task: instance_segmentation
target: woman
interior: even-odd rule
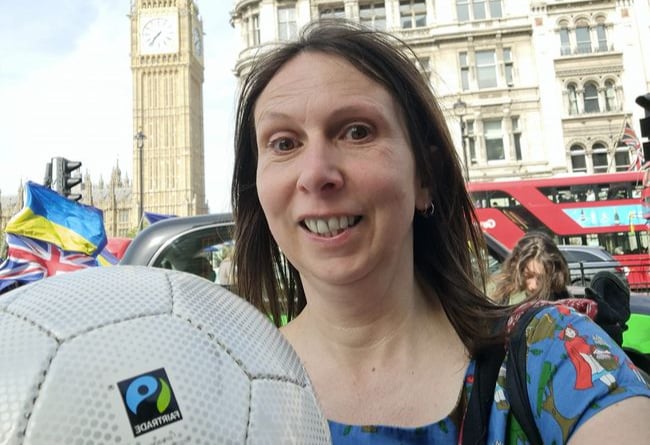
[[[475,266],[485,264],[476,256],[484,249],[457,156],[442,113],[426,81],[392,37],[339,21],[308,26],[297,42],[286,43],[259,58],[243,84],[237,113],[235,167],[232,190],[236,230],[235,268],[238,292],[278,322],[285,313],[290,322],[281,329],[302,360],[329,421],[334,443],[457,443],[477,353],[503,340],[503,333],[495,332],[495,322],[503,317],[504,309],[493,304],[476,285]],[[569,436],[577,443],[616,434],[616,440],[631,441],[648,434],[643,414],[650,406],[650,392],[624,365],[626,356],[612,345],[622,365],[612,371],[623,390],[616,395],[599,385],[584,398],[583,413],[570,419],[568,431],[546,410],[536,415],[545,440],[565,443]],[[490,417],[489,440],[493,442],[507,440],[507,404],[500,404]],[[558,354],[560,339],[553,340],[554,354],[540,354],[555,366],[562,377],[571,371],[571,363]],[[569,320],[580,335],[600,332],[593,324],[569,311],[563,320]],[[539,314],[561,323],[557,309],[549,308]],[[540,356],[529,354],[529,370],[533,368]],[[565,394],[555,395],[558,402],[566,402]]]
[[[570,282],[570,275],[568,266],[565,259],[552,238],[543,232],[532,231],[521,237],[503,264],[501,270],[494,278],[495,287],[491,295],[494,300],[500,302],[514,304],[526,299],[542,299],[557,300],[571,297],[567,288]]]

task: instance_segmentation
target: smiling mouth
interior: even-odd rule
[[[345,230],[358,224],[362,218],[361,216],[339,216],[341,217],[319,218],[309,218],[302,221],[301,225],[310,232],[323,237],[332,237],[339,234]]]

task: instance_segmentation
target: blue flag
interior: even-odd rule
[[[150,212],[146,212],[145,210],[144,215],[145,217],[149,223],[150,224],[152,224],[161,220],[167,219],[169,218],[176,217],[176,215],[171,215],[161,214]]]
[[[82,204],[69,200],[46,187],[32,182],[27,182],[25,189],[25,207],[6,224],[5,232],[10,233],[48,242],[66,251],[80,252],[93,256],[102,251],[107,243],[102,211],[94,207]]]

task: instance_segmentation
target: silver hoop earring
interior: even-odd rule
[[[434,214],[435,210],[435,206],[433,202],[432,201],[427,204],[427,206],[422,210],[418,212],[425,218],[429,218]]]

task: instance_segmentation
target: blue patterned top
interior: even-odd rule
[[[528,347],[527,356],[527,375],[529,399],[534,417],[544,443],[562,444],[567,442],[577,428],[596,413],[613,404],[627,398],[640,395],[650,397],[650,388],[636,368],[616,343],[597,325],[587,317],[566,306],[553,306],[540,311],[530,324],[526,334]],[[375,445],[430,444],[458,444],[459,426],[451,415],[435,423],[415,428],[408,428],[379,425],[366,426],[350,425],[329,421],[333,445],[371,444]],[[504,391],[506,367],[504,360],[499,373],[489,423],[487,443],[496,445],[528,443],[518,430],[508,427],[510,408],[507,396]],[[466,373],[464,387],[466,398],[471,393],[475,364],[472,359]]]

